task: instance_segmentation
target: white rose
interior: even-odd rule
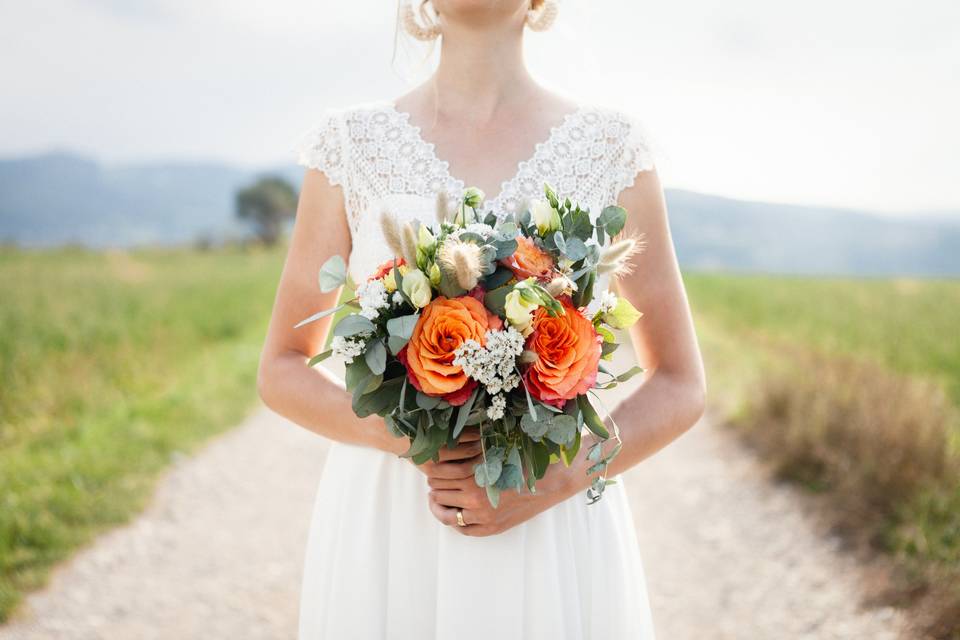
[[[528,301],[522,297],[521,293],[517,288],[506,295],[505,304],[505,314],[510,325],[525,336],[529,335],[532,330],[532,323],[533,315],[538,306],[535,302]]]
[[[561,226],[561,222],[559,214],[547,201],[541,200],[536,200],[531,207],[531,212],[533,220],[536,225],[541,236],[559,230]]]
[[[423,308],[432,300],[432,292],[430,282],[426,275],[418,269],[412,269],[402,277],[402,290],[417,308]]]

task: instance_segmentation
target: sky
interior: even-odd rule
[[[960,208],[960,3],[955,0],[807,0],[799,4],[761,0],[564,0],[555,29],[527,35],[528,64],[542,83],[578,101],[620,108],[644,122],[663,154],[660,170],[665,185],[744,199],[840,206],[903,214]],[[8,157],[54,150],[84,152],[111,164],[196,159],[259,167],[292,161],[291,145],[325,108],[396,97],[428,74],[432,63],[405,45],[394,58],[395,0],[40,0],[33,2],[0,0],[0,156]]]

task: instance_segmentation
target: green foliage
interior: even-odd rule
[[[0,620],[6,619],[23,591],[43,585],[50,567],[107,528],[123,522],[143,507],[157,476],[173,457],[190,451],[213,434],[236,424],[254,404],[256,365],[283,256],[276,252],[158,250],[127,252],[91,252],[67,249],[47,252],[0,250],[0,375],[5,383],[0,394]]]
[[[947,629],[960,630],[960,590],[947,586],[960,584],[960,339],[960,282],[944,280],[820,278],[688,273],[684,275],[707,368],[714,414],[732,424],[785,477],[826,495],[845,529],[887,550],[907,578],[890,587],[893,597],[912,598],[924,592],[922,610],[933,616],[923,622],[933,637],[951,637]]]

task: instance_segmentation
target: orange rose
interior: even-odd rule
[[[501,262],[512,271],[518,279],[523,280],[530,277],[534,277],[540,280],[550,280],[554,269],[554,259],[537,246],[532,239],[523,236],[517,236],[517,249],[513,254]]]
[[[474,297],[464,296],[454,299],[438,296],[424,308],[408,343],[398,354],[398,358],[406,366],[410,382],[419,390],[428,395],[442,397],[453,405],[462,405],[478,383],[465,375],[460,366],[453,364],[456,349],[467,340],[472,339],[484,346],[486,333],[493,324],[484,305]]]
[[[542,306],[535,312],[532,325],[533,331],[527,341],[526,348],[537,354],[537,361],[530,365],[524,375],[530,393],[542,402],[559,407],[592,387],[596,379],[601,352],[600,339],[593,326],[565,297],[560,300],[566,313],[552,318]]]

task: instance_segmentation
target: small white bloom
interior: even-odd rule
[[[367,318],[372,321],[376,319],[379,315],[380,310],[389,306],[388,293],[385,285],[382,280],[373,280],[368,282],[363,283],[356,288],[356,293],[361,308],[360,315]]]
[[[593,298],[586,308],[584,314],[588,319],[593,320],[597,314],[602,314],[610,312],[616,307],[618,300],[617,296],[609,290],[604,290],[600,296]]]
[[[454,364],[461,367],[466,375],[482,384],[491,396],[514,389],[520,385],[520,378],[516,369],[516,359],[523,352],[524,336],[512,326],[499,331],[488,331],[486,335],[486,346],[482,346],[475,340],[465,340],[455,352]]]
[[[488,417],[492,420],[502,419],[504,417],[506,405],[506,397],[502,394],[496,394],[491,397],[491,403],[486,412]]]
[[[354,359],[362,353],[365,347],[365,343],[363,339],[355,336],[350,337],[334,336],[331,342],[331,349],[334,355],[338,356],[343,358],[347,364],[352,363]]]

